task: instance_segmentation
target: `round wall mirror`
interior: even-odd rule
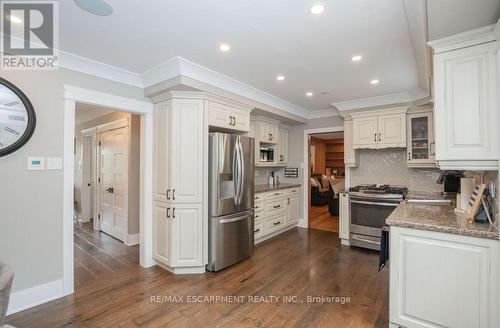
[[[0,157],[4,156],[16,151],[26,144],[33,134],[36,123],[36,117],[34,109],[31,103],[24,93],[11,83],[4,79],[0,78]]]

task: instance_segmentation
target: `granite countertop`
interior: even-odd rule
[[[296,187],[300,187],[301,186],[300,184],[284,183],[280,183],[279,185],[275,185],[271,187],[267,184],[261,185],[256,185],[255,188],[255,193],[262,193],[270,191],[278,190]]]
[[[453,205],[429,205],[410,203],[404,201],[396,208],[386,220],[386,225],[407,228],[440,232],[481,238],[499,240],[499,233],[497,228],[487,224],[474,222],[469,224],[464,214],[455,212]]]

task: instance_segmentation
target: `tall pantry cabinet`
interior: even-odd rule
[[[206,215],[206,192],[207,176],[202,173],[206,171],[205,165],[208,161],[208,130],[207,117],[205,111],[204,100],[186,98],[180,93],[170,92],[153,97],[154,107],[154,178],[153,235],[154,239],[153,256],[160,266],[174,273],[200,273],[205,271],[206,258],[205,249],[207,223],[203,219]]]

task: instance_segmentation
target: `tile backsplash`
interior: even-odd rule
[[[428,169],[408,168],[406,160],[406,149],[386,149],[384,150],[359,150],[360,164],[358,168],[351,168],[351,186],[362,184],[381,184],[402,185],[407,187],[412,191],[416,191],[439,192],[443,191],[443,185],[436,182],[441,172],[439,169]]]

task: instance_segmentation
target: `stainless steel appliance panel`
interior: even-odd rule
[[[251,210],[226,216],[218,217],[214,217],[210,219],[209,248],[209,261],[207,266],[207,270],[212,271],[218,271],[224,268],[239,262],[251,256],[254,248],[254,211]]]
[[[219,133],[211,133],[209,140],[209,161],[210,165],[209,176],[210,185],[209,196],[210,215],[216,217],[235,213],[253,208],[254,203],[254,139],[249,137]]]

